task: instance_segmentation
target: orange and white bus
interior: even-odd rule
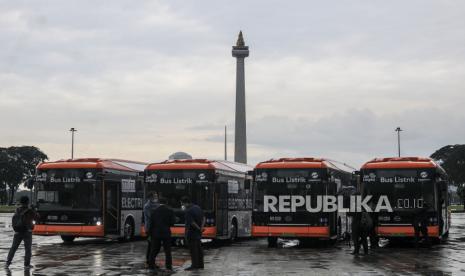
[[[36,221],[33,235],[60,235],[64,242],[71,242],[77,237],[104,237],[128,240],[140,235],[143,205],[143,179],[142,174],[147,163],[136,162],[116,159],[82,158],[40,163],[37,167],[34,183],[34,203],[37,207],[40,219]]]
[[[145,193],[155,192],[158,196],[167,199],[168,205],[174,209],[177,218],[175,225],[171,229],[173,237],[177,239],[184,237],[184,212],[181,208],[180,201],[183,196],[191,197],[193,203],[197,204],[203,209],[206,219],[206,226],[202,236],[207,239],[227,239],[234,240],[239,237],[251,237],[251,221],[252,199],[251,181],[252,177],[247,173],[254,168],[244,164],[220,160],[194,159],[184,159],[182,160],[169,160],[159,163],[155,163],[148,165],[145,171]]]
[[[450,223],[450,215],[448,211],[449,202],[448,177],[440,165],[429,158],[413,157],[377,158],[364,164],[361,169],[361,191],[363,196],[371,195],[375,201],[381,196],[387,196],[393,210],[392,213],[384,212],[380,212],[375,220],[375,226],[379,237],[394,238],[414,237],[413,221],[415,216],[422,207],[427,203],[429,220],[428,231],[429,236],[439,240],[448,234]]]
[[[350,233],[350,220],[346,213],[340,213],[336,210],[329,212],[318,211],[308,212],[310,205],[314,206],[317,197],[342,195],[347,197],[351,194],[344,191],[355,191],[352,181],[352,171],[342,163],[318,158],[281,158],[273,159],[257,164],[254,170],[254,192],[252,237],[268,237],[268,246],[272,247],[276,246],[278,238],[296,238],[304,241],[308,239],[318,239],[335,240],[344,237],[346,233]]]

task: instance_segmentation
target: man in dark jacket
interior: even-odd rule
[[[147,236],[147,240],[146,259],[146,265],[147,267],[150,261],[149,258],[150,258],[151,246],[150,228],[151,216],[152,211],[156,209],[159,205],[158,201],[158,197],[156,193],[152,192],[148,194],[146,203],[144,206],[143,212],[144,216],[144,229]]]
[[[425,202],[422,209],[421,207],[414,216],[413,220],[413,224],[415,236],[415,247],[418,248],[420,236],[420,231],[425,241],[426,246],[430,247],[431,245],[430,239],[429,239],[427,226],[428,224],[428,216],[429,204]]]
[[[171,239],[171,232],[170,227],[174,225],[175,219],[174,211],[165,204],[167,204],[167,200],[161,197],[158,202],[159,202],[159,206],[151,212],[150,221],[150,230],[151,244],[150,248],[151,248],[149,260],[149,268],[154,269],[156,268],[155,261],[160,249],[162,245],[165,253],[165,268],[172,271]]]
[[[24,264],[24,268],[28,269],[31,268],[30,262],[32,254],[32,231],[34,227],[33,221],[37,219],[38,217],[37,213],[33,209],[29,207],[29,198],[26,196],[22,196],[20,199],[21,206],[15,210],[15,214],[13,218],[13,227],[16,228],[11,248],[10,249],[5,266],[8,268],[9,267],[18,248],[22,241],[24,241],[25,255]]]
[[[182,207],[183,205],[185,209],[185,234],[186,240],[189,246],[191,257],[192,265],[185,270],[191,270],[202,269],[204,268],[203,251],[201,245],[201,241],[202,235],[204,228],[205,222],[205,218],[203,212],[199,206],[192,203],[189,197],[183,197],[181,200]]]
[[[379,248],[379,238],[376,232],[376,228],[378,224],[378,217],[379,213],[375,212],[371,212],[370,214],[372,222],[372,227],[370,227],[368,234],[370,242],[370,247],[371,249],[375,249]],[[376,207],[374,203],[371,203],[370,206],[372,210],[375,210]]]
[[[362,216],[363,216],[362,212],[356,212],[353,214],[352,221],[352,236],[354,244],[354,251],[351,253],[355,255],[359,254],[360,247],[362,244],[364,251],[365,254],[368,254],[368,245],[367,241],[368,231],[368,227],[362,223]]]

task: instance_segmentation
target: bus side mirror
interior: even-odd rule
[[[251,184],[251,180],[249,179],[245,179],[244,185],[244,189],[249,190],[250,190]]]
[[[359,186],[361,173],[360,171],[353,171],[352,174],[352,176],[350,180],[350,185],[354,187],[358,187]]]
[[[34,178],[32,177],[28,179],[27,180],[25,184],[26,187],[31,190],[34,186]]]
[[[448,183],[445,181],[440,181],[439,183],[440,189],[442,193],[447,193],[448,191]]]

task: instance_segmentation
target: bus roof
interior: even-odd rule
[[[181,159],[177,160],[167,160],[162,162],[149,164],[146,168],[146,170],[190,170],[194,169],[205,170],[221,170],[234,172],[245,173],[252,170],[254,168],[246,164],[245,164],[222,160],[195,159]]]
[[[362,169],[395,169],[412,168],[410,169],[419,168],[437,168],[440,166],[430,158],[424,157],[388,157],[384,158],[376,158],[372,160],[365,163],[362,167]]]
[[[82,168],[105,169],[111,169],[118,170],[135,172],[139,172],[143,171],[147,164],[147,163],[132,161],[117,159],[93,158],[80,158],[76,159],[64,159],[56,161],[50,162],[43,162],[38,165],[36,169],[78,169]]]
[[[330,168],[343,171],[353,171],[353,169],[349,166],[347,164],[324,158],[302,157],[304,158],[288,158],[270,159],[270,160],[258,163],[255,167],[255,169],[291,169],[314,168]],[[341,169],[341,166],[346,167]],[[338,165],[334,164],[337,163]]]

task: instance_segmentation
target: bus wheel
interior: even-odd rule
[[[268,237],[268,247],[272,248],[277,247],[277,237]]]
[[[234,219],[231,224],[230,238],[230,242],[234,242],[237,241],[238,235],[238,231],[237,220]]]
[[[124,233],[123,240],[125,241],[129,241],[133,239],[134,237],[134,223],[131,218],[127,218],[124,225]]]
[[[63,241],[63,242],[68,243],[72,243],[74,241],[75,237],[76,236],[66,236],[62,235],[61,238]]]

